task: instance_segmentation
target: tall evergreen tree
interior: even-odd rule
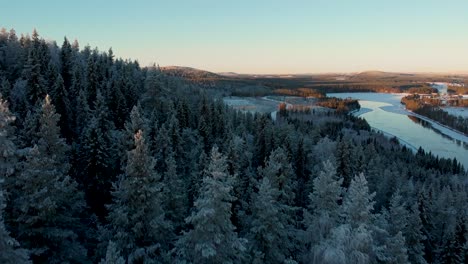
[[[0,153],[0,262],[3,263],[13,264],[18,263],[29,263],[28,259],[29,259],[27,252],[23,249],[19,248],[19,243],[11,237],[5,225],[4,216],[4,211],[6,204],[3,185],[5,181],[14,171],[13,163],[15,163],[14,159],[15,151],[16,151],[15,146],[12,140],[11,129],[11,123],[16,119],[10,112],[7,103],[2,98],[0,93],[0,146],[2,146]]]
[[[80,148],[78,152],[79,161],[78,165],[79,169],[77,173],[80,177],[81,183],[85,186],[87,201],[93,212],[102,219],[106,214],[105,204],[109,204],[111,200],[110,190],[113,182],[115,179],[116,153],[113,152],[113,139],[111,133],[113,129],[112,123],[108,119],[107,115],[108,111],[105,103],[105,99],[98,90],[97,97],[92,115],[87,127],[83,131],[80,142]]]
[[[25,160],[21,165],[20,172],[16,181],[16,187],[13,193],[13,210],[12,215],[15,220],[12,224],[17,238],[22,245],[31,251],[33,262],[59,263],[73,261],[86,262],[86,251],[79,241],[78,232],[80,228],[80,221],[79,217],[85,205],[82,194],[77,188],[77,184],[67,175],[69,168],[67,157],[68,146],[60,135],[60,130],[58,126],[59,115],[55,112],[55,108],[51,103],[50,97],[47,95],[42,107],[39,121],[40,125],[37,134],[39,138],[37,145],[29,149]]]
[[[26,250],[20,248],[19,244],[16,240],[11,237],[5,225],[4,220],[3,212],[5,207],[6,207],[4,194],[3,193],[3,180],[4,179],[0,178],[0,262],[7,264],[21,264],[30,263],[28,253]]]
[[[408,257],[410,262],[420,264],[426,264],[427,262],[424,257],[424,243],[423,243],[426,238],[423,233],[422,228],[423,228],[417,202],[411,206],[410,211],[410,215],[408,219],[407,226],[404,232],[404,237],[405,235],[406,242],[408,249]]]
[[[259,174],[264,177],[267,177],[270,181],[272,186],[280,191],[279,198],[279,202],[289,205],[294,205],[295,192],[294,191],[297,186],[296,176],[294,173],[291,163],[290,163],[285,151],[281,148],[277,148],[276,150],[272,151],[264,168],[260,169]]]
[[[295,240],[296,232],[290,220],[288,205],[283,204],[278,201],[279,195],[279,191],[274,187],[272,187],[268,178],[263,178],[259,187],[259,191],[254,196],[252,200],[252,220],[249,239],[252,246],[252,257],[254,263],[284,263],[296,248]]]
[[[184,233],[179,239],[176,244],[177,260],[195,263],[242,263],[244,259],[245,243],[244,239],[239,238],[231,221],[232,209],[232,203],[235,199],[232,195],[232,176],[227,173],[227,169],[226,158],[219,152],[217,147],[213,147],[211,154],[211,159],[203,181],[200,195],[195,203],[195,211],[186,219],[186,223],[194,227]]]
[[[318,177],[313,180],[313,191],[309,196],[310,203],[308,208],[304,214],[304,223],[306,228],[305,239],[308,249],[318,245],[322,240],[328,239],[331,230],[337,226],[339,222],[340,208],[340,203],[342,199],[343,189],[341,186],[343,179],[336,176],[336,169],[330,161],[323,162],[323,171],[321,171]],[[314,258],[312,255],[307,254],[306,258],[310,260]],[[313,255],[314,251],[313,249],[310,253]]]
[[[3,100],[1,93],[0,95],[0,146],[2,146],[0,153],[0,180],[4,179],[10,175],[14,172],[14,164],[16,163],[15,159],[15,154],[16,148],[13,142],[13,129],[11,125],[16,119],[14,115],[10,111],[7,102]]]
[[[154,169],[154,159],[150,156],[148,148],[141,129],[135,134],[134,141],[134,149],[128,152],[127,164],[125,169],[125,173],[121,175],[118,181],[114,186],[115,191],[112,193],[113,199],[113,203],[109,207],[109,229],[118,248],[128,259],[129,263],[142,263],[154,258],[164,259],[160,248],[166,249],[170,240],[170,235],[171,225],[166,219],[162,206],[161,195],[162,191],[162,187],[159,181],[159,176]]]
[[[343,211],[342,215],[344,218],[345,223],[350,224],[354,228],[355,228],[361,225],[369,225],[373,223],[374,219],[373,211],[373,207],[375,203],[373,200],[376,194],[374,193],[370,193],[368,188],[367,181],[363,173],[359,173],[361,174],[355,176],[350,185],[343,201]]]
[[[116,243],[109,241],[107,249],[105,258],[104,258],[98,263],[101,264],[124,264],[126,263],[123,257],[120,256],[120,252],[117,248]]]

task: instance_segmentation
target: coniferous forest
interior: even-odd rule
[[[305,121],[296,113],[280,116],[275,122],[269,115],[238,112],[224,105],[218,87],[206,88],[163,72],[157,67],[141,67],[138,62],[117,58],[111,50],[104,52],[64,39],[62,44],[45,41],[35,30],[30,37],[2,29],[0,36],[0,263],[338,263],[466,263],[468,259],[468,174],[457,160],[439,158],[420,150],[416,153],[370,129],[365,121],[340,111],[306,113],[313,116]]]

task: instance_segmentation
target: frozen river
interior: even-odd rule
[[[366,93],[331,93],[326,95],[328,96],[343,98],[351,97],[359,100],[361,106],[361,110],[354,114],[360,116],[368,122],[370,126],[387,134],[395,136],[404,144],[416,149],[422,147],[425,151],[430,152],[440,157],[455,158],[464,165],[466,170],[468,167],[468,137],[460,133],[455,132],[425,118],[416,116],[407,110],[399,103],[404,94]]]

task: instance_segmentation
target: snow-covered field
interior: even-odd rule
[[[442,109],[452,115],[456,116],[460,116],[464,118],[468,118],[468,108],[464,107],[445,107]]]
[[[277,110],[280,103],[279,101],[267,100],[262,98],[248,97],[226,97],[222,99],[227,105],[232,107],[235,109],[248,112],[252,112],[269,113],[273,112]]]

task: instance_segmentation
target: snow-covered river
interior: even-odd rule
[[[417,148],[422,147],[425,151],[430,152],[440,157],[455,158],[464,165],[466,170],[468,167],[468,137],[462,134],[446,128],[432,121],[420,116],[416,116],[412,113],[406,110],[400,101],[404,94],[366,93],[330,93],[326,95],[328,96],[343,98],[351,97],[359,100],[362,109],[354,114],[363,117],[368,122],[370,126],[387,134],[395,136],[400,139],[401,143],[405,144],[413,148]]]

